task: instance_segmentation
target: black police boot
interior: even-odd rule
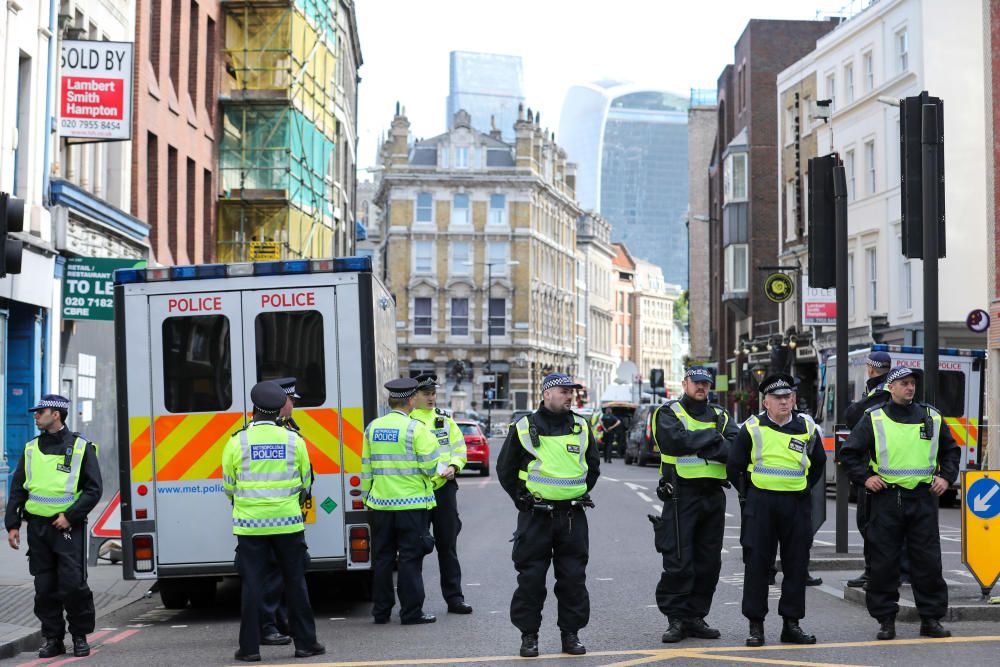
[[[822,585],[823,579],[819,577],[815,577],[807,573],[805,584],[807,586],[817,586]]]
[[[685,638],[685,632],[682,623],[679,619],[669,619],[668,627],[662,636],[661,641],[664,643],[675,643],[679,642]]]
[[[297,648],[294,654],[296,658],[312,657],[313,656],[325,654],[325,646],[321,643],[314,641],[312,644],[304,648]]]
[[[473,608],[468,604],[463,601],[456,602],[448,603],[448,613],[465,615],[473,613]]]
[[[67,653],[62,638],[45,638],[45,642],[38,652],[38,658],[49,658]]]
[[[847,586],[854,588],[860,588],[864,587],[867,583],[869,578],[869,574],[866,569],[862,574],[855,578],[851,579],[847,581]]]
[[[413,625],[433,623],[436,622],[436,616],[424,613],[416,617],[400,621],[402,625]]]
[[[536,657],[539,655],[538,640],[538,633],[522,633],[522,640],[519,655],[522,657]]]
[[[746,646],[751,647],[759,647],[765,644],[764,624],[763,621],[749,621],[749,632],[746,641]]]
[[[572,655],[582,655],[586,653],[586,648],[580,641],[576,632],[570,631],[562,631],[561,636],[562,652]]]
[[[785,643],[804,644],[816,644],[816,636],[807,633],[801,629],[797,620],[789,619],[783,619],[783,628],[780,637],[781,642]]]
[[[238,648],[234,655],[234,659],[246,662],[261,662],[261,655],[259,652],[255,653],[245,653]]]
[[[75,657],[85,657],[90,655],[91,650],[86,638],[86,635],[81,634],[72,636],[73,646],[73,653]]]
[[[933,638],[944,638],[951,637],[952,633],[943,627],[938,619],[924,618],[921,620],[920,635]]]
[[[720,631],[711,627],[701,618],[695,618],[685,619],[682,624],[684,633],[686,636],[704,639],[717,639],[721,637]]]
[[[896,637],[895,622],[895,616],[886,616],[879,620],[880,624],[880,628],[876,636],[878,640],[891,640]]]
[[[291,637],[285,634],[276,631],[265,635],[261,639],[261,644],[270,646],[281,645],[289,645],[292,641]]]

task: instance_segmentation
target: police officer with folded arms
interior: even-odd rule
[[[30,411],[41,434],[28,442],[13,474],[5,518],[9,547],[19,550],[21,519],[27,521],[28,570],[34,575],[34,611],[40,621],[44,643],[38,653],[39,658],[49,658],[66,653],[64,638],[67,623],[72,637],[74,657],[83,657],[91,654],[86,635],[94,631],[95,615],[93,595],[87,584],[86,544],[87,540],[86,519],[102,496],[102,483],[96,445],[66,427],[65,422],[71,405],[69,399],[53,394],[45,394]]]
[[[422,610],[425,597],[422,576],[422,559],[434,549],[434,540],[429,533],[430,511],[435,508],[434,482],[449,464],[441,453],[437,438],[418,420],[409,416],[414,408],[418,382],[410,377],[386,382],[390,412],[370,423],[365,430],[362,455],[362,487],[366,505],[372,510],[373,584],[373,617],[376,624],[388,624],[396,597],[393,585],[393,565],[398,561],[397,587],[400,606],[400,620],[403,625],[434,623],[437,617]]]
[[[410,413],[410,417],[418,420],[430,430],[438,440],[441,455],[445,457],[447,464],[441,475],[436,478],[434,491],[436,506],[430,514],[434,540],[438,558],[442,592],[450,614],[470,614],[474,610],[465,601],[461,583],[461,568],[457,553],[457,539],[462,527],[457,504],[457,475],[467,463],[467,450],[463,433],[454,420],[442,410],[436,407],[437,387],[437,375],[423,374],[416,377],[418,388],[415,397],[415,409]]]
[[[885,385],[891,399],[868,409],[841,449],[841,456],[851,481],[864,488],[869,498],[870,515],[866,539],[870,577],[865,591],[868,611],[881,625],[876,638],[883,640],[895,639],[895,619],[898,609],[901,552],[905,544],[910,563],[910,575],[916,607],[921,618],[920,635],[941,639],[952,634],[939,623],[948,609],[948,589],[942,573],[941,550],[938,519],[939,498],[958,478],[960,450],[936,407],[915,400],[917,374],[913,369],[898,366],[885,377]]]
[[[805,587],[812,537],[810,488],[824,479],[826,456],[813,421],[791,413],[794,406],[794,379],[787,374],[777,373],[766,376],[759,386],[766,412],[751,417],[743,424],[731,448],[727,464],[728,478],[740,488],[746,489],[741,540],[745,566],[742,612],[750,624],[746,646],[761,646],[765,644],[764,621],[768,611],[768,577],[779,546],[783,572],[782,587],[778,610],[783,619],[781,642],[800,644],[815,644],[816,637],[802,630],[798,622],[805,616]]]
[[[555,373],[545,377],[542,384],[543,403],[536,411],[511,425],[497,461],[497,475],[503,489],[510,495],[519,511],[513,542],[512,558],[518,573],[517,584],[510,606],[510,620],[522,632],[521,657],[538,657],[538,637],[546,591],[546,578],[550,563],[554,565],[558,618],[563,652],[574,655],[587,653],[577,634],[589,622],[590,606],[586,583],[586,567],[589,555],[588,525],[584,507],[594,507],[589,495],[599,476],[600,459],[587,420],[571,411],[575,390],[581,387],[567,375]]]
[[[253,406],[252,424],[229,439],[223,450],[222,467],[224,491],[233,503],[232,529],[237,538],[237,569],[242,581],[242,599],[239,647],[235,654],[237,661],[260,662],[262,581],[271,573],[272,558],[277,561],[288,605],[289,629],[295,644],[295,657],[309,657],[325,653],[325,647],[317,641],[315,623],[306,586],[305,573],[309,558],[304,532],[304,520],[300,505],[312,484],[311,468],[304,440],[295,433],[277,425],[276,420],[287,400],[284,390],[274,381],[263,381],[253,387],[250,396]]]
[[[654,411],[652,433],[661,454],[661,479],[656,493],[665,502],[659,522],[654,521],[656,546],[663,558],[663,571],[656,589],[656,601],[660,610],[668,619],[668,627],[661,640],[666,643],[676,643],[687,637],[714,639],[720,637],[720,632],[705,623],[719,578],[725,525],[726,462],[730,446],[739,429],[723,407],[707,402],[712,383],[711,373],[703,367],[692,367],[684,374],[682,398],[661,405]]]

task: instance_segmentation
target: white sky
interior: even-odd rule
[[[557,127],[564,95],[571,85],[606,78],[660,86],[687,97],[690,88],[714,88],[724,66],[732,62],[734,45],[750,18],[815,19],[818,10],[823,16],[861,8],[861,0],[356,0],[363,65],[360,71],[358,163],[361,168],[374,165],[379,136],[388,129],[397,99],[405,106],[414,136],[426,138],[444,131],[449,71],[448,55],[453,49],[518,55],[522,57],[526,105],[541,112],[541,124],[559,135]]]

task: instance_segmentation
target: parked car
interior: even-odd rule
[[[490,471],[490,451],[487,437],[477,421],[470,420],[456,420],[456,423],[462,432],[465,440],[467,451],[467,462],[466,469],[479,471],[480,476],[488,476]]]
[[[649,462],[660,462],[660,456],[659,451],[652,437],[652,416],[658,405],[641,405],[636,411],[627,434],[626,447],[623,461],[627,464],[636,463],[641,466],[645,466]]]

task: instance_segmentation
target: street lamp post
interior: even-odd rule
[[[487,343],[488,347],[486,369],[492,378],[487,405],[487,431],[492,436],[492,406],[495,399],[497,383],[495,374],[492,367],[492,328],[490,308],[492,281],[492,267],[496,265],[515,266],[520,262],[516,260],[506,260],[494,262],[488,261],[480,263],[487,267],[486,306]],[[469,266],[474,266],[475,262],[465,262]]]

